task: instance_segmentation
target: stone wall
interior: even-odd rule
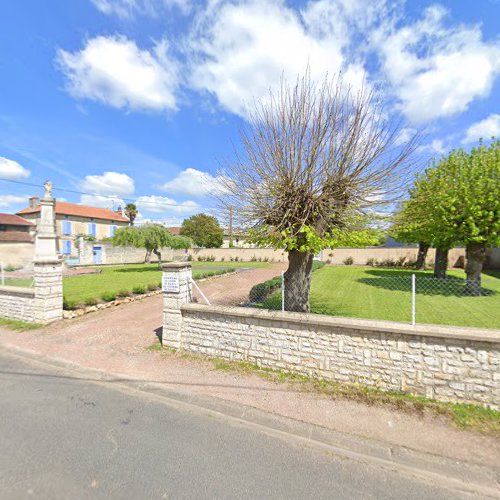
[[[140,248],[115,246],[110,242],[99,242],[83,241],[83,245],[80,241],[79,260],[79,265],[93,265],[93,246],[101,247],[102,251],[102,265],[108,265],[133,264],[143,264],[147,250]],[[174,251],[169,248],[161,249],[162,260],[169,261],[174,260]],[[157,255],[152,254],[150,262],[157,262]],[[181,255],[183,251],[175,251],[175,255]]]
[[[29,288],[0,286],[0,317],[29,322],[35,322],[35,294],[34,289]]]
[[[321,259],[326,262],[336,265],[343,265],[345,260],[351,256],[354,265],[367,265],[368,259],[375,259],[380,262],[381,260],[391,259],[395,261],[405,256],[406,261],[416,260],[418,249],[410,247],[368,247],[366,248],[346,248],[326,249],[321,252]],[[455,248],[450,250],[449,254],[448,263],[450,268],[459,266],[463,267],[463,260],[465,257],[465,248]],[[428,265],[433,265],[435,257],[435,249],[431,248],[428,252],[426,261]]]
[[[16,242],[6,242],[4,243],[0,243],[0,262],[5,266],[23,267],[32,262],[34,255],[34,251],[35,247],[34,243]]]
[[[196,262],[200,257],[204,258],[209,257],[215,257],[215,261],[231,262],[231,259],[246,262],[250,262],[253,258],[277,262],[288,262],[288,254],[282,250],[275,250],[271,248],[229,248],[207,249],[196,248],[188,250],[192,258]]]
[[[259,366],[296,372],[335,381],[361,384],[386,390],[403,391],[441,400],[484,404],[498,409],[500,405],[500,331],[453,327],[422,325],[413,326],[401,323],[361,320],[285,312],[273,312],[253,309],[191,304],[180,305],[181,321],[178,316],[173,324],[168,316],[164,318],[164,328],[171,332],[163,338],[163,344],[202,354],[255,363]],[[170,304],[171,311],[176,304]]]

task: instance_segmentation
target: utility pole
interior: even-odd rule
[[[229,206],[229,247],[232,248],[233,246],[233,207],[231,206]]]

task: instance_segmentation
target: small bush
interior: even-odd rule
[[[221,257],[220,262],[224,262],[225,258],[223,257]]]
[[[396,261],[396,265],[399,267],[404,267],[406,259],[406,256],[401,256],[403,257],[399,257]]]
[[[101,299],[106,302],[110,302],[116,299],[116,293],[112,292],[105,292],[101,294]]]
[[[316,270],[320,269],[326,265],[326,263],[322,261],[316,260],[314,260],[313,263],[312,268],[312,272],[316,271]]]
[[[238,262],[239,261],[239,257],[237,255],[235,258],[235,262]]]
[[[255,262],[257,261],[257,257],[254,255],[253,255],[250,260],[250,262]]]
[[[133,287],[132,290],[134,294],[144,294],[145,292],[145,286],[143,285],[137,285]]]
[[[367,259],[366,264],[368,266],[375,267],[377,265],[377,261],[376,259],[372,257]]]
[[[193,257],[190,253],[187,258],[187,261],[191,262],[193,259]]]
[[[95,298],[87,298],[86,300],[85,298],[84,304],[87,306],[93,306],[97,305],[97,299]]]
[[[351,265],[355,262],[354,261],[353,257],[350,256],[345,259],[344,258],[343,264],[346,265]]]
[[[17,270],[21,268],[16,266],[9,264],[8,265],[4,267],[4,271],[7,272],[12,272]]]
[[[269,262],[269,258],[268,257],[264,257],[263,260],[263,262]]]
[[[159,289],[159,287],[157,283],[151,283],[147,285],[147,290],[150,291],[155,291]]]
[[[63,300],[63,309],[66,310],[73,310],[77,309],[78,304],[77,303],[75,300],[69,300],[65,298]]]
[[[117,294],[118,297],[127,297],[131,295],[131,292],[129,290],[123,289],[124,290],[120,290]]]
[[[234,261],[234,257],[232,255],[230,258],[231,263],[232,262]]]
[[[388,258],[381,261],[380,264],[381,267],[394,267],[396,266],[396,262],[391,258]]]

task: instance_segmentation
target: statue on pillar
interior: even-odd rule
[[[51,181],[50,180],[46,180],[44,184],[45,192],[44,197],[52,197],[52,191],[53,185]]]

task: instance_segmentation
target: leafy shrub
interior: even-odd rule
[[[239,257],[237,255],[234,260],[236,261],[234,262],[238,262],[239,261]]]
[[[159,289],[161,287],[157,284],[159,283],[151,283],[147,285],[147,290],[150,291],[155,291]]]
[[[223,257],[221,257],[220,262],[224,262],[225,258]]]
[[[396,265],[399,267],[404,267],[406,259],[406,256],[401,256],[403,257],[399,257],[396,261]]]
[[[263,262],[269,262],[269,258],[268,257],[264,257],[263,260]]]
[[[66,310],[73,310],[77,309],[78,304],[77,303],[75,300],[69,300],[65,298],[63,300],[63,309]]]
[[[87,306],[95,306],[97,303],[97,299],[95,298],[87,298],[86,300],[85,298],[84,304]]]
[[[345,259],[344,258],[343,264],[346,265],[351,265],[355,262],[354,261],[353,257],[350,256]]]
[[[12,272],[17,270],[21,268],[16,266],[9,264],[8,265],[4,267],[4,271],[7,272]]]
[[[250,262],[255,262],[257,261],[257,257],[254,255],[253,255],[250,260]]]
[[[117,294],[118,297],[127,297],[131,295],[131,292],[129,290],[123,289],[124,290],[120,290]]]
[[[381,261],[380,264],[381,267],[395,267],[396,263],[392,258],[388,258]]]
[[[193,257],[190,253],[187,258],[187,261],[191,262],[193,259]]]
[[[137,285],[133,287],[132,290],[134,294],[144,294],[145,292],[145,286],[143,285]]]
[[[316,260],[314,260],[313,263],[312,268],[312,272],[316,271],[316,270],[320,269],[326,265],[326,263],[322,261]]]
[[[375,267],[377,264],[377,259],[376,259],[372,257],[367,259],[366,264],[368,266]]]
[[[114,292],[105,292],[101,294],[101,299],[106,302],[110,302],[116,299],[116,293]]]

